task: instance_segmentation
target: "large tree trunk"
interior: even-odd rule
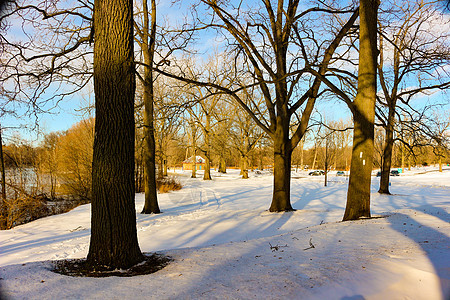
[[[248,179],[248,156],[245,154],[241,154],[241,171],[242,179]]]
[[[226,162],[224,158],[222,157],[224,156],[220,156],[219,163],[219,172],[222,173],[226,173]]]
[[[377,20],[378,0],[361,0],[359,9],[360,21],[360,40],[358,83],[358,88],[357,95],[354,101],[354,128],[352,157],[346,207],[343,220],[354,220],[364,217],[370,217],[370,197],[371,175],[373,161],[374,145],[374,122],[376,93],[377,55]]]
[[[208,150],[205,154],[205,168],[204,173],[203,180],[209,180],[213,179],[211,177],[210,171],[211,167],[211,161],[209,157],[210,154]]]
[[[94,10],[95,41],[94,50],[94,65],[95,115],[95,133],[92,172],[91,237],[87,260],[92,267],[101,266],[126,269],[142,261],[144,257],[140,251],[137,238],[136,223],[134,174],[135,134],[134,111],[135,75],[133,53],[133,2],[129,0],[96,0]]]
[[[273,212],[292,211],[293,209],[290,202],[290,190],[291,168],[291,155],[292,151],[289,147],[290,144],[288,132],[285,128],[279,128],[282,126],[278,126],[274,141],[274,175],[273,196],[271,205],[268,211]]]
[[[385,146],[382,155],[382,165],[381,170],[380,187],[378,192],[382,194],[390,194],[389,187],[390,172],[392,159],[392,153],[394,141],[393,135],[394,117],[394,111],[390,107],[388,118],[388,123],[386,129],[386,137]]]

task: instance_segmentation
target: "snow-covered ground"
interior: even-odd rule
[[[224,175],[213,173],[214,179],[209,181],[180,176],[184,188],[180,191],[159,195],[160,207],[163,213],[158,215],[137,215],[137,228],[142,252],[158,252],[172,257],[174,261],[162,270],[150,275],[122,278],[76,278],[53,273],[51,260],[86,257],[88,251],[90,230],[90,205],[83,205],[65,214],[48,217],[0,233],[0,298],[13,299],[308,299],[450,299],[450,217],[448,211],[450,203],[450,168],[441,173],[429,168],[408,171],[392,179],[391,196],[377,194],[379,178],[373,177],[372,194],[372,215],[382,217],[352,222],[341,222],[345,206],[348,178],[335,176],[335,172],[330,173],[328,187],[323,186],[323,176],[311,177],[305,172],[293,173],[291,199],[295,212],[283,213],[269,213],[273,177],[268,173],[258,174],[250,173],[251,179],[242,180],[233,169]],[[139,193],[136,197],[136,208],[139,213],[143,205],[143,195]]]

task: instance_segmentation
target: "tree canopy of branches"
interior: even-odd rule
[[[440,90],[444,90],[450,88],[450,76],[445,69],[450,60],[449,32],[434,27],[438,24],[444,27],[449,25],[449,21],[442,16],[438,10],[435,1],[409,1],[398,7],[398,3],[388,3],[386,12],[380,14],[381,33],[380,40],[380,62],[378,66],[379,81],[382,91],[378,99],[380,104],[377,111],[377,116],[385,130],[385,141],[383,150],[381,174],[379,193],[389,194],[389,177],[391,166],[393,144],[397,140],[409,148],[413,146],[404,136],[406,131],[412,127],[422,132],[428,131],[426,124],[416,117],[424,117],[428,109],[422,109],[423,113],[418,113],[412,103],[415,97],[422,96]],[[422,126],[415,126],[414,123],[422,123]],[[402,115],[409,116],[405,119]],[[397,134],[394,138],[395,130]]]
[[[65,1],[37,1],[31,4],[27,1],[15,0],[10,2],[10,9],[0,16],[0,22],[4,28],[0,31],[0,43],[2,50],[0,74],[2,100],[0,109],[2,113],[31,117],[38,121],[40,114],[48,111],[55,107],[61,99],[75,94],[84,88],[92,77],[92,49],[90,43],[92,35],[91,29],[93,4],[89,1],[74,1],[69,3]]]
[[[233,72],[233,81],[222,84],[197,76],[189,76],[179,64],[169,70],[157,70],[163,74],[193,84],[214,88],[219,92],[228,94],[273,141],[274,151],[274,186],[272,200],[269,210],[273,212],[293,210],[290,201],[290,184],[291,154],[304,134],[316,100],[321,94],[321,79],[313,77],[325,74],[340,42],[351,29],[358,16],[358,10],[352,7],[333,9],[327,6],[322,7],[318,6],[300,11],[298,1],[285,2],[281,0],[275,2],[265,1],[247,10],[240,6],[205,0],[200,2],[210,11],[210,18],[194,26],[215,30],[224,37],[228,55],[234,60],[233,71],[227,62],[226,72]],[[336,14],[347,14],[351,16],[336,30],[332,28],[323,28],[322,41],[314,33],[312,20],[319,17],[332,17]],[[263,114],[252,105],[247,105],[238,92],[256,85],[265,104],[267,113]],[[290,134],[291,121],[296,118],[299,124],[296,131]],[[301,83],[308,83],[302,90]]]

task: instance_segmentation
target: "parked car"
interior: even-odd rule
[[[344,171],[337,171],[336,176],[345,176],[345,175]]]
[[[397,170],[391,170],[390,174],[392,175],[390,176],[399,176],[399,171]]]
[[[381,177],[381,171],[378,171],[376,175],[376,177]]]
[[[317,176],[324,175],[324,171],[318,170],[314,170],[316,171],[312,171],[307,175],[312,176]]]

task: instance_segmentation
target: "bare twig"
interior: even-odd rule
[[[315,247],[312,242],[312,238],[310,238],[309,245],[310,243],[310,247],[303,249],[306,250],[310,249],[315,248]]]

